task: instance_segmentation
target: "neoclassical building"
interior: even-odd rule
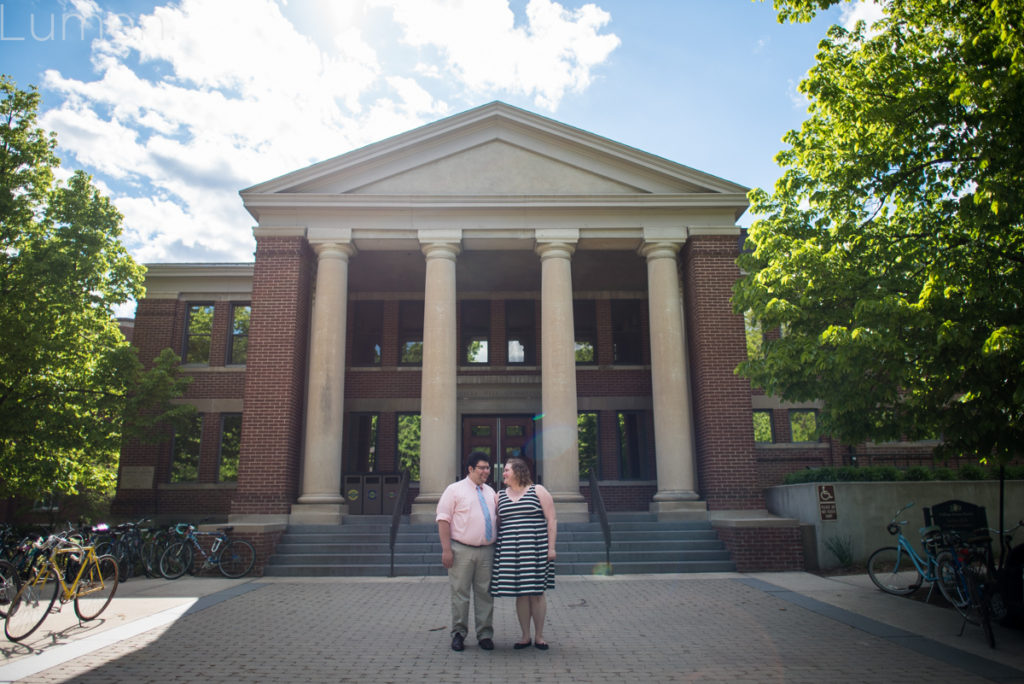
[[[757,451],[752,415],[766,410],[785,438],[785,407],[757,394],[733,371],[747,354],[743,318],[730,307],[747,188],[496,101],[254,186],[239,193],[255,222],[256,260],[245,264],[164,264],[149,266],[146,297],[138,305],[133,342],[147,360],[169,345],[183,356],[182,371],[194,378],[186,399],[199,410],[194,430],[159,444],[128,444],[123,452],[116,512],[222,516],[269,539],[290,522],[338,523],[346,514],[391,512],[374,478],[412,470],[411,519],[430,522],[443,487],[463,474],[462,459],[474,448],[486,449],[498,466],[510,455],[526,454],[555,500],[561,522],[586,519],[590,492],[586,474],[594,469],[610,509],[654,511],[662,519],[696,518],[746,522],[725,537],[765,522],[763,489],[782,470],[834,462],[835,448],[822,441],[783,454]]]

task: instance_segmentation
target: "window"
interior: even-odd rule
[[[419,481],[420,477],[419,465],[420,461],[420,414],[398,414],[397,419],[397,445],[399,469],[408,471],[410,481]]]
[[[588,480],[591,472],[599,475],[598,466],[598,414],[593,412],[580,412],[578,416],[579,475],[579,480]]]
[[[184,350],[184,363],[201,364],[208,364],[210,359],[210,348],[214,308],[213,304],[192,304],[188,306],[185,331]]]
[[[640,412],[618,412],[619,461],[620,479],[627,480],[636,480],[651,479],[651,471],[647,445],[647,435],[645,414]]]
[[[462,364],[483,365],[488,364],[488,347],[490,327],[490,302],[486,300],[463,300],[460,307],[462,335],[461,340],[463,353]]]
[[[754,360],[763,358],[764,339],[764,335],[759,322],[754,317],[752,310],[747,310],[744,314],[744,323],[746,339],[747,355],[748,359]]]
[[[754,437],[755,443],[774,443],[774,436],[772,422],[772,412],[769,410],[755,410],[753,413],[753,421]]]
[[[574,327],[575,333],[575,358],[577,364],[593,364],[597,362],[596,350],[597,340],[596,308],[594,300],[575,300],[573,304]]]
[[[176,431],[172,443],[172,454],[170,482],[198,482],[202,414],[196,414],[191,417],[186,424]]]
[[[376,472],[376,443],[378,420],[378,414],[362,413],[352,413],[349,419],[348,441],[349,445],[349,472]]]
[[[613,362],[617,364],[643,364],[643,311],[647,301],[636,299],[627,300],[613,300],[611,304],[613,355]]]
[[[250,322],[251,306],[247,304],[233,304],[231,309],[232,313],[232,329],[227,364],[241,365],[246,363],[247,355],[247,346]]]
[[[813,410],[790,410],[789,415],[790,420],[791,438],[791,442],[817,442],[817,430],[816,419],[817,411]]]
[[[353,338],[352,361],[353,365],[364,366],[381,365],[381,355],[383,311],[383,302],[375,301],[355,301],[353,307]]]
[[[420,301],[402,301],[399,305],[399,355],[400,363],[404,365],[422,365],[423,343],[424,302]]]
[[[508,364],[536,365],[536,356],[535,305],[534,300],[511,300],[506,302],[506,321],[508,354],[507,359]]]
[[[218,481],[237,481],[240,449],[242,418],[241,414],[224,414],[221,419],[221,433],[218,472]]]

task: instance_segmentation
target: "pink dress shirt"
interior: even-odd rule
[[[485,522],[477,492],[477,486],[467,477],[448,486],[443,493],[437,505],[436,521],[446,521],[450,524],[452,540],[470,546],[483,546],[493,544],[495,540],[497,527],[496,508],[496,496],[494,491],[487,483],[481,486],[492,524],[492,540],[486,540]]]

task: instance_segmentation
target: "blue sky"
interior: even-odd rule
[[[41,124],[57,132],[64,169],[85,168],[125,215],[124,243],[140,262],[252,261],[252,219],[243,209],[238,190],[496,99],[750,187],[771,187],[780,172],[773,160],[786,130],[799,127],[807,107],[796,86],[814,63],[816,46],[830,24],[877,16],[876,7],[858,2],[832,9],[808,25],[778,24],[770,1],[728,0],[214,0],[0,0],[0,72],[11,75],[20,87],[37,84],[42,95]]]

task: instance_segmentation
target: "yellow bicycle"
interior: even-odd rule
[[[36,631],[50,613],[55,602],[60,598],[60,605],[73,601],[75,613],[82,622],[97,618],[108,606],[118,587],[118,564],[113,555],[96,556],[94,548],[52,534],[47,540],[38,544],[49,551],[49,555],[34,576],[24,582],[8,609],[4,627],[7,638],[12,641],[21,641]]]

